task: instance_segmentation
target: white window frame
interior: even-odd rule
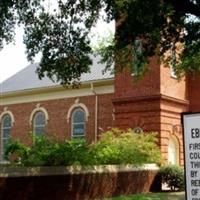
[[[135,39],[133,45],[132,45],[133,61],[133,67],[132,74],[130,75],[135,76],[139,75],[138,74],[138,62],[137,64],[138,60],[138,55],[141,55],[142,53],[142,40],[140,39]]]
[[[6,113],[7,114],[2,115],[1,120],[1,160],[4,160],[4,155],[5,151],[4,153],[4,147],[5,149],[3,141],[5,140],[9,140],[11,137],[12,122],[12,116],[10,114]],[[4,121],[6,116],[7,118],[7,115],[10,119],[10,126],[8,127],[4,127]],[[4,133],[4,130],[8,129],[9,129],[10,132],[9,137],[3,137]]]
[[[33,121],[33,133],[34,135],[38,135],[35,130],[37,129],[35,128],[43,128],[43,131],[45,129],[47,122],[46,116],[44,112],[40,110],[38,111],[35,113],[34,112]],[[44,124],[41,125],[37,125],[36,122],[36,117],[40,114],[42,113],[44,117]],[[45,133],[43,132],[41,135],[42,135]]]
[[[34,135],[34,120],[35,122],[34,118],[36,114],[36,113],[41,112],[44,114],[45,118],[45,127],[47,125],[49,118],[47,110],[43,107],[39,107],[41,106],[39,105],[38,104],[34,110],[32,110],[29,121],[31,128],[33,132]]]
[[[74,109],[71,115],[71,137],[74,138],[85,137],[86,135],[86,114],[85,110],[80,107],[78,107]],[[82,135],[74,135],[74,125],[77,124],[75,125],[79,124],[83,124],[84,130],[84,134]],[[82,122],[75,123],[74,120],[74,116],[76,112],[79,112],[77,111],[82,111],[84,114],[84,121]]]
[[[173,136],[169,138],[168,147],[168,163],[171,164],[179,165],[179,152],[180,152],[179,148],[180,146],[178,140],[175,136]],[[173,145],[173,149],[170,149],[170,147],[172,147]],[[174,162],[170,162],[173,160]],[[173,155],[170,154],[173,153]],[[172,158],[173,156],[173,159]]]
[[[177,79],[176,70],[175,72],[176,62],[176,50],[172,49],[171,52],[172,58],[171,56],[170,69],[170,73],[171,77]]]

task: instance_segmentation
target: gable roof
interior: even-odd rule
[[[17,73],[0,84],[0,93],[4,93],[11,92],[27,90],[34,89],[57,86],[59,85],[59,83],[55,83],[47,77],[45,77],[41,80],[39,79],[37,73],[36,75],[36,70],[39,65],[40,64],[36,63],[28,66]],[[90,73],[86,73],[81,76],[80,80],[82,83],[91,81],[104,80],[113,78],[113,75],[110,74],[110,72],[102,73],[102,72],[105,68],[105,66],[99,63],[100,57],[98,56],[92,58],[93,62],[93,64],[90,69]]]

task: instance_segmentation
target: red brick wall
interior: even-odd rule
[[[154,131],[158,132],[159,142],[164,159],[167,160],[168,156],[168,142],[171,136],[175,136],[179,142],[180,147],[179,152],[180,164],[183,164],[183,147],[181,125],[181,113],[188,111],[189,107],[188,95],[188,87],[186,79],[178,80],[172,77],[171,78],[170,68],[161,66],[157,58],[154,57],[150,59],[150,63],[148,67],[148,71],[142,79],[138,81],[134,81],[134,77],[130,76],[129,72],[117,73],[115,80],[115,94],[113,102],[115,113],[115,125],[125,129],[131,127],[140,127],[146,131]],[[178,128],[178,132],[174,130]]]
[[[159,88],[160,82],[160,72],[159,61],[157,57],[153,57],[150,59],[150,63],[148,67],[147,71],[142,78],[138,80],[134,80],[134,77],[130,75],[130,73],[124,70],[125,71],[121,73],[117,73],[115,77],[115,94],[116,98],[121,97],[136,97],[145,96],[156,95],[160,93],[160,86]]]
[[[181,114],[182,112],[186,112],[188,109],[188,101],[179,102],[166,100],[162,100],[161,107],[161,120],[160,127],[161,125],[160,137],[161,151],[163,156],[167,161],[168,155],[168,149],[169,139],[173,137],[175,137],[177,140],[179,144],[179,164],[182,165],[183,165],[184,160],[183,155],[183,135],[181,121]]]
[[[188,82],[189,82],[188,86],[189,94],[189,99],[190,103],[189,110],[191,112],[200,112],[200,94],[199,90],[200,84],[200,74],[196,74],[194,75],[195,74],[188,76]]]
[[[152,189],[156,190],[160,190],[159,183],[154,181],[157,173],[157,171],[145,170],[137,171],[127,171],[123,172],[122,169],[120,172],[116,172],[94,173],[71,174],[40,176],[4,177],[0,177],[0,200],[83,200],[102,199],[106,197],[125,195],[137,193],[147,193]],[[158,187],[153,187],[156,183]]]
[[[140,127],[146,131],[159,131],[160,129],[159,105],[159,99],[141,98],[142,99],[132,98],[126,98],[128,99],[122,98],[124,99],[120,98],[118,99],[114,99],[113,104],[114,102],[115,112],[115,125],[120,127],[123,128],[131,128]]]
[[[14,123],[12,129],[12,137],[19,138],[23,141],[27,141],[29,137],[28,133],[32,130],[32,126],[29,122],[32,111],[36,108],[37,104],[40,104],[40,107],[44,107],[47,110],[49,118],[48,123],[45,131],[49,134],[54,135],[62,139],[67,139],[71,138],[71,121],[67,122],[67,114],[69,109],[75,102],[77,98],[67,98],[65,99],[52,100],[46,101],[36,102],[16,104],[4,106],[0,106],[0,115],[3,111],[4,107],[8,107],[6,108],[13,113],[14,117]],[[112,126],[113,122],[112,114],[113,110],[112,101],[113,94],[102,94],[98,96],[98,126],[106,130],[107,126]],[[85,104],[89,111],[89,115],[88,120],[86,123],[86,137],[88,141],[94,140],[95,126],[95,96],[93,95],[91,96],[79,97],[79,102]]]
[[[161,82],[160,84],[161,90],[160,88],[160,93],[164,95],[178,99],[185,100],[189,99],[188,98],[187,82],[185,77],[184,77],[180,80],[176,79],[178,78],[173,78],[171,75],[170,68],[168,67],[163,67],[162,65],[160,75]]]
[[[188,111],[189,107],[187,78],[185,77],[184,77],[180,80],[177,79],[171,76],[170,68],[168,67],[163,67],[162,65],[161,70],[161,82],[160,86],[161,88],[161,92],[159,92],[167,98],[163,99],[160,103],[161,109],[161,128],[160,137],[161,149],[163,157],[167,160],[168,156],[168,148],[169,140],[172,136],[176,138],[178,140],[179,146],[179,158],[180,160],[178,164],[183,165],[184,160],[183,155],[183,137],[181,121],[181,113],[184,112]]]

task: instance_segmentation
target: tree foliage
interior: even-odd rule
[[[177,45],[180,41],[183,45],[183,49],[178,56],[182,62],[177,64],[176,72],[193,71],[200,70],[200,50],[200,23],[199,19],[200,15],[200,0],[142,0],[59,0],[55,1],[51,0],[1,0],[0,3],[0,49],[7,43],[13,41],[16,24],[22,24],[24,27],[24,41],[28,60],[32,61],[37,53],[42,52],[42,57],[40,65],[37,71],[40,78],[46,75],[55,81],[58,81],[63,84],[68,84],[75,80],[79,79],[81,74],[89,71],[89,66],[92,62],[90,55],[92,51],[90,44],[89,33],[91,29],[96,23],[101,16],[102,9],[106,14],[105,21],[109,22],[115,19],[116,23],[116,30],[114,46],[108,46],[109,53],[105,54],[115,58],[115,60],[119,57],[118,52],[125,49],[133,44],[136,39],[142,38],[142,52],[141,61],[146,63],[148,57],[155,54],[162,55],[168,50],[172,51],[177,50]],[[54,6],[49,6],[52,2]],[[125,55],[125,60],[129,60]]]

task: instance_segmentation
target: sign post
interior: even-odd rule
[[[189,113],[187,114],[183,114],[183,118],[184,142],[185,165],[185,170],[186,190],[186,199],[189,200],[200,200],[200,113]]]

